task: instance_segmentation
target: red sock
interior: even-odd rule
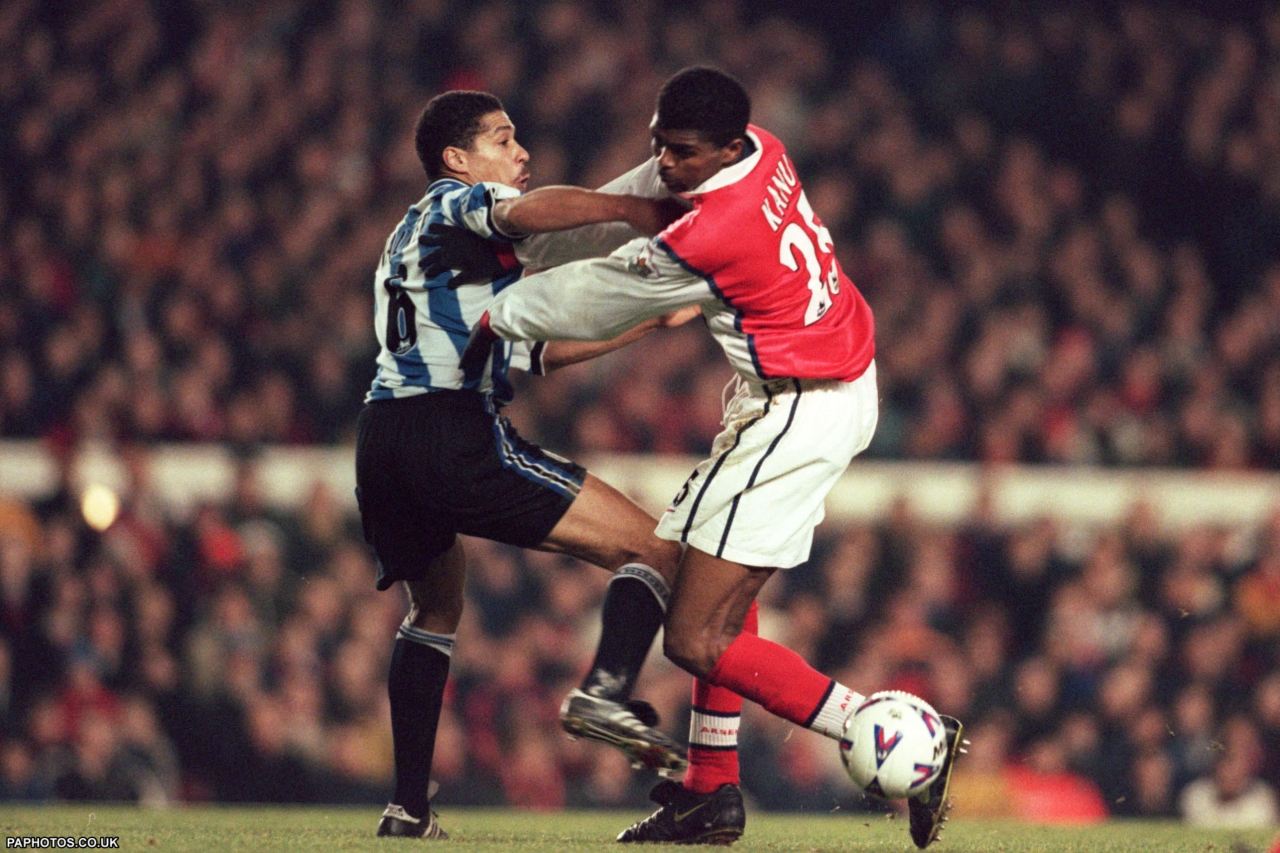
[[[798,654],[776,643],[745,632],[740,634],[721,656],[705,679],[711,683],[730,690],[760,705],[772,713],[804,727],[810,727],[818,717],[837,683],[809,666]]]
[[[683,782],[685,787],[697,793],[711,793],[724,784],[736,784],[740,782],[737,737],[743,701],[742,697],[726,688],[714,685],[702,679],[694,679],[688,755],[689,766]],[[744,621],[743,634],[758,635],[758,605],[753,601]]]

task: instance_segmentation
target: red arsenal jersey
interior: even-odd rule
[[[704,277],[716,295],[733,311],[732,322],[711,328],[733,362],[748,360],[762,379],[785,378],[854,380],[862,374],[874,358],[874,321],[869,307],[835,258],[831,235],[810,207],[793,164],[779,140],[753,124],[747,130],[757,149],[738,163],[728,166],[688,195],[695,208],[657,237],[658,244],[691,272]]]

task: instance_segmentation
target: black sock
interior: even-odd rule
[[[428,789],[435,739],[451,658],[438,649],[400,636],[396,640],[392,656],[388,681],[395,767],[395,789],[393,801],[415,818],[426,818],[429,806]]]
[[[664,580],[655,570],[641,564],[630,564],[619,569],[608,585],[602,609],[602,631],[596,657],[581,688],[587,693],[616,701],[623,701],[630,697],[635,681],[664,618],[666,599],[669,594]]]

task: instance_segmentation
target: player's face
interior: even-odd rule
[[[742,140],[736,139],[726,146],[719,146],[707,139],[699,130],[674,130],[651,126],[653,153],[658,162],[662,183],[673,193],[687,192],[696,188],[727,165],[737,160],[742,151]]]
[[[470,150],[464,151],[467,175],[476,182],[495,182],[525,190],[530,177],[528,166],[529,154],[516,140],[514,125],[504,111],[494,111],[480,118],[481,130],[476,136]]]

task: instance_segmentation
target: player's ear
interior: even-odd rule
[[[443,149],[441,157],[445,168],[452,172],[459,174],[466,174],[468,171],[468,163],[467,152],[463,149],[453,146],[449,146]]]
[[[728,165],[738,160],[741,156],[745,146],[745,140],[741,137],[737,137],[726,145],[721,148],[722,165]]]

